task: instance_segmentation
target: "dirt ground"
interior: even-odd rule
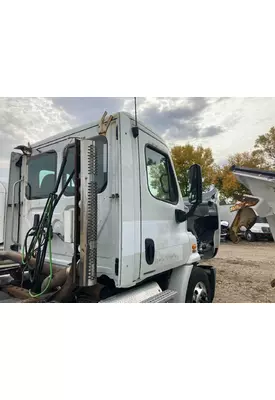
[[[249,243],[243,240],[239,244],[225,243],[221,243],[219,253],[212,263],[217,268],[217,283],[215,301],[217,303],[275,303],[275,288],[271,288],[270,281],[275,278],[275,242],[259,242]]]

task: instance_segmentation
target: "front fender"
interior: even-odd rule
[[[177,294],[173,300],[172,301],[172,302],[177,303],[185,303],[186,299],[186,295],[190,277],[191,274],[194,267],[192,263],[191,265],[186,265],[178,267],[172,270],[172,272],[169,283],[168,289],[177,291]]]

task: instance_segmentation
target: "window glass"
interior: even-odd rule
[[[75,152],[75,148],[74,146],[69,148],[68,153],[67,162],[64,170],[63,179],[63,188],[67,180],[72,172],[74,168],[74,160]],[[67,196],[73,196],[75,192],[75,189],[74,176],[69,183],[64,193]]]
[[[40,199],[47,198],[52,191],[53,191],[55,186],[56,176],[57,155],[54,151],[49,153],[44,153],[37,156],[31,157],[28,162],[28,183],[26,189],[26,196],[29,200],[36,199]]]
[[[256,223],[268,223],[267,219],[264,217],[260,217],[258,216],[256,220]]]
[[[107,145],[108,143],[106,137],[102,136],[98,136],[92,139],[95,144],[96,148],[98,165],[97,172],[97,177],[98,193],[102,193],[105,189],[107,185]],[[74,168],[75,158],[75,145],[69,148],[67,161],[64,172],[63,177],[63,188]],[[72,179],[69,184],[64,193],[67,196],[74,196],[75,192],[75,186],[74,179]]]
[[[175,178],[170,161],[167,155],[165,155],[149,147],[146,147],[146,164],[148,185],[150,193],[157,199],[174,203],[178,202],[178,192]]]

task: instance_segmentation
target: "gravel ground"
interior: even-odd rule
[[[211,263],[217,268],[217,283],[215,301],[217,303],[275,303],[275,288],[271,287],[270,283],[275,277],[275,242],[261,242],[249,243],[242,240],[239,244],[225,243],[221,243],[220,249],[216,258]]]
[[[233,244],[229,242],[221,244],[217,257],[211,261],[211,265],[215,266],[217,270],[217,283],[214,303],[275,303],[275,288],[271,287],[270,283],[275,277],[275,242],[260,242],[250,243],[242,241],[238,244]]]

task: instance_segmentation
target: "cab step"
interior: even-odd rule
[[[177,293],[176,291],[170,290],[166,290],[153,296],[145,300],[141,302],[143,303],[167,303],[171,300],[174,299]]]
[[[100,303],[163,303],[167,302],[173,298],[174,298],[177,292],[169,290],[162,291],[159,285],[155,282],[151,282],[141,286],[131,289],[130,290],[116,295],[104,300],[101,300]]]

